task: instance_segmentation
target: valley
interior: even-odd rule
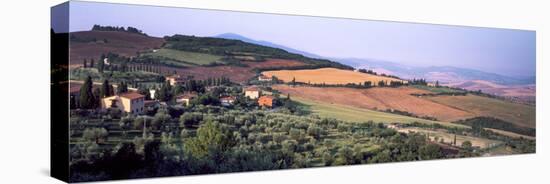
[[[118,28],[115,32],[94,30],[71,33],[71,66],[69,71],[71,108],[71,164],[78,170],[72,177],[79,181],[98,174],[92,171],[97,167],[108,167],[101,164],[103,159],[110,159],[114,163],[120,162],[117,156],[107,157],[102,153],[131,154],[137,160],[144,160],[148,154],[161,154],[165,156],[147,164],[158,163],[166,175],[202,174],[206,173],[344,165],[485,156],[507,154],[534,153],[536,140],[536,107],[533,103],[505,98],[502,96],[531,96],[536,87],[514,88],[482,80],[469,80],[446,73],[437,73],[442,82],[411,77],[410,73],[391,72],[394,68],[371,70],[355,68],[337,61],[308,54],[303,55],[267,42],[258,42],[229,34],[212,37],[202,37],[180,34],[158,38]],[[489,76],[490,80],[502,79],[497,76],[474,72],[477,76]],[[436,73],[426,70],[425,74],[434,77]],[[183,174],[175,171],[172,166],[184,170]],[[138,173],[142,166],[135,166],[133,172]],[[462,71],[455,68],[445,68],[446,71]],[[219,163],[212,165],[212,159]]]

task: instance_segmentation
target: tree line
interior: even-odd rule
[[[147,34],[143,33],[142,30],[140,30],[136,28],[128,26],[127,28],[123,27],[122,25],[121,27],[115,26],[105,26],[97,25],[97,24],[93,26],[91,30],[94,31],[112,31],[125,32],[137,34],[143,35],[147,36]]]

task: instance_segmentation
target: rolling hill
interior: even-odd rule
[[[266,41],[256,40],[237,34],[233,33],[226,33],[215,36],[214,37],[227,39],[240,40],[249,43],[270,47],[282,49],[288,52],[293,53],[300,54],[307,57],[314,58],[324,58],[324,57],[311,53],[288,47],[283,45],[278,44]]]
[[[409,79],[416,78],[424,78],[430,81],[438,81],[441,83],[454,83],[475,80],[483,80],[502,85],[512,85],[535,84],[535,76],[517,77],[507,76],[478,70],[447,66],[440,66],[420,67],[410,66],[388,61],[369,59],[347,58],[330,58],[332,59],[357,68],[370,69],[382,73],[400,76],[400,77]]]
[[[152,37],[140,34],[116,31],[83,31],[81,32],[74,32],[70,33],[70,58],[71,64],[82,64],[83,60],[85,59],[89,61],[93,59],[97,61],[101,55],[101,54],[114,53],[127,57],[136,57],[138,53],[156,48],[160,48],[165,41],[161,38]]]
[[[420,117],[433,117],[444,122],[452,122],[465,119],[482,116],[495,117],[515,124],[521,126],[534,128],[535,124],[535,107],[486,97],[471,95],[462,96],[442,95],[437,95],[433,97],[417,97],[410,94],[430,94],[430,91],[407,86],[395,88],[381,88],[359,89],[336,87],[316,87],[298,86],[294,87],[286,85],[277,85],[272,87],[284,94],[289,94],[291,96],[315,102],[349,106],[356,108],[383,111],[392,111],[396,110],[411,113]]]

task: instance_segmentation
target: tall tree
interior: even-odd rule
[[[162,86],[158,92],[158,96],[155,94],[158,100],[164,101],[168,101],[172,99],[172,88],[169,82],[170,81],[166,81],[163,86]]]
[[[117,90],[117,94],[125,93],[128,92],[128,88],[126,83],[124,82],[122,82],[118,85]]]
[[[86,109],[90,109],[95,107],[95,98],[93,94],[93,84],[92,79],[89,75],[82,86],[81,85],[80,92],[80,107]]]
[[[105,79],[100,90],[100,97],[102,98],[110,96],[114,95],[112,93],[112,86],[110,85],[108,80],[106,79]]]
[[[104,59],[106,58],[105,54],[102,54],[98,63],[97,64],[97,68],[100,73],[103,73],[104,69]]]
[[[90,68],[94,68],[94,59],[92,58],[89,65]]]

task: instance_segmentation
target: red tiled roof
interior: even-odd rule
[[[258,99],[267,99],[272,100],[275,98],[273,96],[267,95],[266,96],[262,96]]]
[[[118,95],[121,97],[131,99],[135,99],[144,98],[145,96],[135,92],[127,92],[129,93],[125,93]]]

